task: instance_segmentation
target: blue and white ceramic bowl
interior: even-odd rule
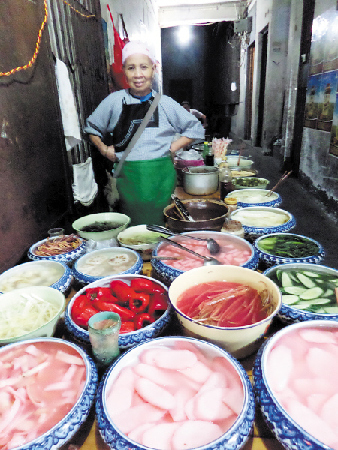
[[[143,278],[154,281],[162,286],[167,291],[167,287],[160,282],[152,278],[141,275],[123,275],[119,276],[114,276],[103,278],[86,286],[76,293],[74,297],[69,302],[65,311],[65,324],[69,333],[71,338],[86,348],[90,346],[89,331],[77,325],[72,319],[71,312],[72,306],[76,298],[84,293],[88,288],[103,287],[109,287],[111,281],[116,279],[121,280],[129,284],[132,279],[139,278]],[[119,335],[119,345],[120,349],[127,349],[147,340],[157,337],[166,329],[170,322],[172,317],[172,309],[168,300],[168,308],[161,317],[158,318],[155,322],[144,327],[136,331],[122,334]]]
[[[92,359],[79,346],[61,339],[53,338],[36,338],[29,341],[30,344],[42,342],[59,344],[61,352],[65,346],[70,347],[78,352],[79,357],[84,360],[86,371],[86,378],[84,387],[78,399],[74,404],[66,416],[48,431],[32,441],[15,448],[17,450],[54,449],[60,448],[65,444],[70,441],[75,434],[86,420],[89,415],[95,396],[98,383],[98,375],[96,367]],[[10,344],[0,349],[0,360],[1,358],[1,352],[5,352],[10,349],[14,349],[27,344],[27,340],[22,342]]]
[[[183,337],[172,337],[156,338],[149,342],[145,342],[133,348],[120,357],[109,369],[99,386],[96,404],[96,412],[99,430],[102,437],[105,442],[111,449],[130,450],[139,450],[148,448],[136,442],[120,431],[114,423],[109,415],[107,405],[107,394],[122,369],[133,363],[138,356],[145,350],[160,346],[173,346],[175,343],[180,342],[196,346],[197,350],[201,352],[207,356],[221,358],[230,363],[233,367],[238,375],[242,384],[244,396],[243,407],[234,423],[222,436],[206,445],[198,447],[198,450],[203,450],[212,449],[219,450],[223,449],[232,450],[236,450],[242,448],[248,439],[252,429],[255,411],[254,397],[251,384],[245,371],[239,362],[228,353],[216,346],[210,343],[191,338]]]
[[[82,284],[88,284],[99,280],[108,276],[113,276],[125,274],[137,274],[141,273],[143,266],[143,261],[141,255],[134,250],[128,248],[112,247],[93,251],[82,256],[74,263],[73,270],[74,278]]]
[[[281,339],[297,330],[299,331],[311,328],[318,329],[322,328],[331,329],[337,333],[338,331],[338,323],[330,321],[316,321],[297,322],[288,326],[279,331],[264,344],[260,349],[256,358],[253,370],[253,377],[255,397],[267,424],[278,440],[284,448],[297,450],[301,449],[312,450],[328,450],[332,448],[321,442],[304,429],[300,424],[287,413],[285,409],[277,399],[271,387],[271,377],[268,370],[267,363],[273,347],[278,344]],[[305,360],[304,354],[299,354],[299,360]],[[308,389],[312,395],[314,384]],[[296,352],[300,347],[295,345]],[[326,380],[324,380],[324,385],[328,386]],[[307,406],[303,408],[307,411]],[[303,382],[306,383],[306,377]]]
[[[41,256],[36,254],[36,251],[39,246],[50,240],[58,239],[62,236],[58,236],[54,238],[47,238],[43,240],[39,241],[30,247],[28,251],[28,255],[29,259],[34,260],[44,260],[44,261],[48,260],[52,261],[63,262],[70,265],[77,259],[85,253],[86,249],[86,241],[77,235],[75,239],[79,239],[80,245],[72,250],[67,252],[62,253],[50,256]]]
[[[257,251],[259,259],[263,262],[269,267],[275,265],[291,263],[307,263],[316,264],[320,263],[323,259],[325,255],[324,249],[320,243],[308,237],[301,235],[290,233],[283,233],[283,237],[290,237],[291,240],[294,237],[303,238],[309,241],[314,244],[318,249],[317,255],[316,254],[295,258],[283,256],[278,256],[263,250],[261,246],[265,238],[276,236],[277,238],[280,234],[280,232],[275,232],[277,233],[272,233],[268,236],[261,236],[255,240],[254,245]]]
[[[288,232],[296,226],[296,221],[293,215],[287,211],[276,207],[256,206],[249,206],[251,207],[240,208],[234,211],[231,215],[231,220],[237,220],[242,223],[245,234],[252,239],[263,235],[281,232]]]
[[[235,190],[229,193],[225,198],[235,198],[237,201],[237,207],[252,207],[254,206],[277,207],[282,203],[282,199],[280,195],[276,192],[272,192],[271,195],[267,195],[271,192],[264,189],[254,188],[243,188],[241,189]]]
[[[4,293],[7,292],[24,287],[33,286],[49,286],[63,293],[70,287],[72,280],[72,271],[67,265],[61,262],[53,261],[32,261],[12,267],[0,275],[0,291]]]
[[[282,293],[282,305],[278,315],[281,320],[286,323],[300,322],[310,320],[329,320],[338,321],[338,306],[335,300],[334,286],[321,279],[321,275],[328,275],[336,278],[336,285],[338,288],[338,270],[323,265],[306,263],[289,263],[287,264],[277,265],[265,270],[264,275],[271,279],[275,282],[280,289]],[[305,275],[305,283],[310,278],[309,290],[318,285],[323,290],[323,294],[318,294],[320,298],[318,306],[311,311],[298,308],[296,304],[287,304],[286,299],[290,297],[289,293],[284,290],[282,280],[283,272],[286,273],[291,270],[301,274],[300,280]],[[329,290],[331,291],[330,296],[332,305],[332,298],[335,303],[334,307],[326,304],[320,304],[321,299],[329,296]],[[316,273],[319,277],[319,283],[316,283]],[[299,286],[303,283],[299,282],[294,284]],[[308,274],[314,274],[313,278],[309,277]],[[293,292],[292,288],[289,292]],[[285,302],[283,302],[284,295]]]
[[[220,242],[221,248],[221,253],[214,255],[209,255],[220,260],[224,264],[229,264],[228,262],[222,261],[222,242],[224,242],[223,247],[228,244],[248,251],[249,254],[248,259],[240,266],[255,270],[258,264],[258,256],[254,246],[244,239],[233,235],[219,232],[205,231],[200,231],[196,232],[189,232],[183,233],[176,238],[174,239],[184,246],[184,238],[180,237],[179,236],[190,236],[214,238],[215,240]],[[163,280],[164,283],[169,284],[180,275],[186,271],[173,267],[169,264],[167,264],[168,260],[157,259],[158,253],[167,245],[166,242],[160,242],[154,250],[153,253],[153,257],[151,260],[151,264],[154,271],[159,279]],[[226,257],[226,251],[223,250],[224,257]],[[186,254],[188,259],[190,254],[187,252]],[[201,259],[201,266],[203,266],[203,262]]]

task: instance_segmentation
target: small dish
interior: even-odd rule
[[[78,236],[74,235],[66,235],[64,236],[59,236],[52,238],[47,238],[40,241],[31,246],[28,251],[28,255],[29,259],[34,260],[46,260],[62,262],[69,264],[71,264],[83,254],[85,253],[86,249],[86,244],[85,240]],[[73,240],[76,247],[69,250],[70,247],[58,248],[56,250],[50,249],[49,254],[40,254],[39,249],[43,248],[47,245],[55,243],[60,243],[61,246],[63,237],[68,241]]]
[[[161,235],[160,233],[147,230],[146,225],[136,225],[138,226],[129,227],[124,230],[118,234],[117,239],[120,246],[129,248],[140,253],[144,261],[145,260],[150,260],[152,251],[156,246],[160,239]]]

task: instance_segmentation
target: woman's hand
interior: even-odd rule
[[[91,141],[97,148],[102,155],[111,161],[114,162],[118,159],[117,158],[114,147],[113,145],[109,146],[103,143],[103,142],[99,136],[93,135],[89,135],[89,137]]]
[[[114,162],[118,159],[117,158],[115,151],[114,146],[110,145],[112,146],[105,146],[106,148],[106,150],[102,152],[103,156],[104,156],[111,161]]]

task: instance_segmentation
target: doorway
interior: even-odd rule
[[[257,126],[257,130],[255,142],[255,146],[261,147],[262,143],[263,128],[264,116],[264,111],[265,89],[266,79],[267,57],[268,35],[268,25],[259,34],[259,40],[261,49],[260,56],[260,82],[258,102]]]
[[[254,67],[255,49],[255,42],[248,48],[248,63],[247,80],[246,95],[245,118],[245,128],[244,135],[246,140],[251,140],[252,120],[252,114],[253,84]]]
[[[193,103],[193,86],[192,79],[171,79],[169,82],[169,96],[181,104],[184,101],[189,101],[190,105],[194,104]]]

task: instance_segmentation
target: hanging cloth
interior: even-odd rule
[[[114,62],[110,66],[110,72],[114,83],[118,89],[125,89],[129,87],[123,70],[122,63],[122,50],[126,44],[127,40],[122,40],[117,31],[114,25],[113,17],[111,13],[109,5],[107,3],[107,7],[112,27],[113,25],[114,43]]]

